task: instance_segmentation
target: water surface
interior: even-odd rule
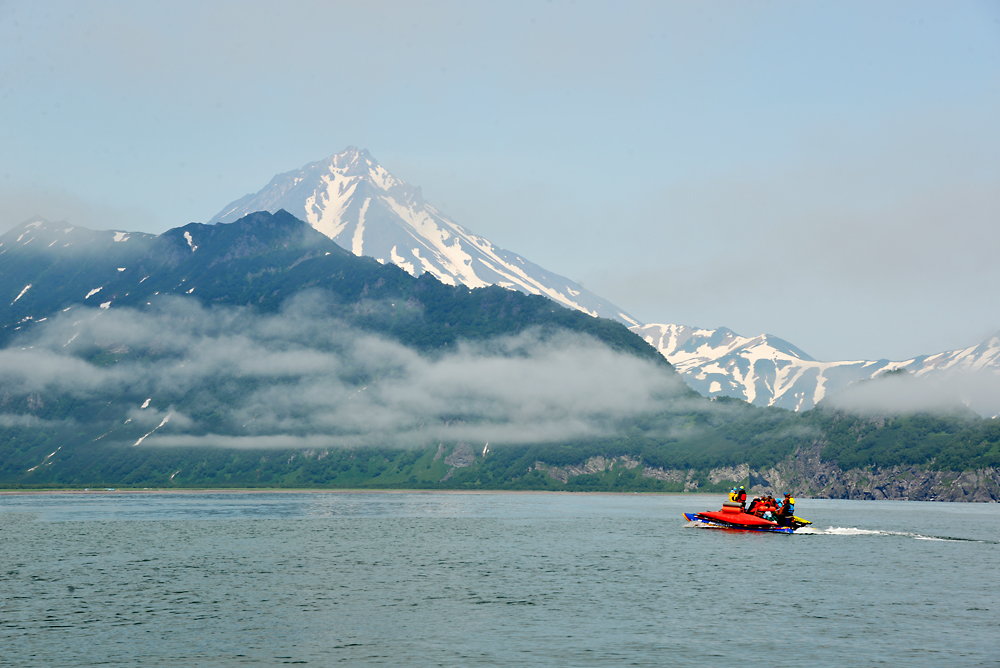
[[[718,496],[519,494],[89,494],[0,496],[0,666],[137,665],[178,666],[311,665],[509,666],[710,665],[769,666],[994,666],[1000,664],[1000,505],[799,500],[796,513],[815,522],[812,532],[792,535],[743,534],[687,526],[680,513],[718,508]]]

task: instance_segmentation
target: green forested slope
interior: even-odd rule
[[[693,411],[686,415],[665,414],[625,427],[614,437],[532,445],[493,443],[484,457],[481,444],[432,443],[416,447],[319,447],[288,449],[165,448],[105,444],[92,440],[100,436],[70,418],[58,428],[23,425],[0,427],[0,487],[293,487],[465,489],[557,489],[603,491],[683,491],[684,483],[641,476],[642,469],[618,465],[607,471],[571,477],[565,485],[534,466],[538,462],[557,467],[579,465],[594,457],[628,457],[646,467],[694,471],[699,491],[721,490],[734,481],[709,482],[710,469],[748,464],[757,471],[775,465],[806,444],[824,442],[823,457],[844,469],[916,465],[936,470],[953,471],[1000,466],[1000,430],[995,422],[972,415],[950,416],[918,415],[871,418],[816,410],[801,415],[743,405],[721,417],[717,413]],[[446,460],[459,447],[472,451],[471,465],[454,467]],[[55,423],[58,413],[72,415],[73,405],[39,411],[39,422]],[[669,438],[658,432],[666,424],[675,426]]]

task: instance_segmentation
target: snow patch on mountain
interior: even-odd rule
[[[359,213],[359,220],[352,241],[352,252],[358,256],[363,256],[363,245],[364,223],[365,215],[372,199],[368,198],[363,205]]]
[[[20,299],[32,286],[30,283],[25,286],[13,301],[11,304],[12,305]]]

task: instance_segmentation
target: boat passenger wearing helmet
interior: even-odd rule
[[[791,515],[794,511],[794,498],[791,497],[790,493],[786,493],[783,500],[781,504],[781,514]]]
[[[793,518],[794,508],[794,498],[791,497],[790,493],[786,493],[782,501],[778,510],[778,523],[784,526],[790,523]]]
[[[746,501],[747,497],[746,492],[744,486],[740,486],[736,493],[735,501],[741,504],[744,513],[746,509]]]

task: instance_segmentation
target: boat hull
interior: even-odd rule
[[[683,516],[689,521],[723,529],[743,531],[792,534],[796,528],[781,526],[776,523],[743,513],[707,512],[709,513],[684,513]]]

